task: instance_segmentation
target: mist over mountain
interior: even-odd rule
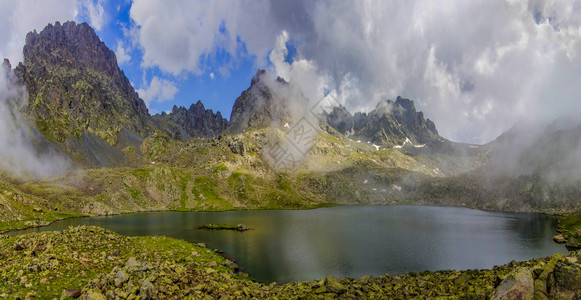
[[[28,94],[25,87],[21,85],[13,72],[9,61],[5,60],[0,67],[0,146],[0,170],[14,176],[35,179],[45,177],[54,176],[70,168],[72,162],[57,148],[44,137],[22,111],[28,103]]]
[[[235,133],[241,132],[253,128],[261,128],[270,127],[276,124],[282,125],[290,120],[292,114],[291,109],[292,101],[299,101],[303,100],[304,96],[296,99],[289,98],[289,83],[280,78],[275,78],[265,70],[258,70],[256,74],[253,78],[248,89],[242,92],[235,102],[231,113],[229,131]]]
[[[581,179],[581,121],[568,118],[562,118],[545,125],[537,123],[519,123],[493,141],[483,146],[489,153],[490,159],[489,171],[514,177],[521,176],[530,176],[536,174],[551,182],[563,182]]]
[[[503,299],[581,299],[581,119],[578,115],[581,86],[581,5],[566,0],[544,1],[363,1],[132,1],[72,0],[56,1],[8,0],[0,8],[0,57],[8,57],[0,67],[0,297],[19,299],[191,298],[412,299],[420,298]],[[8,232],[26,228],[36,233]],[[235,230],[240,232],[209,232],[205,230]]]
[[[317,193],[323,192],[344,203],[395,203],[420,196],[438,202],[455,203],[468,196],[481,207],[500,205],[488,195],[516,199],[501,209],[534,210],[564,202],[569,192],[576,193],[573,185],[580,177],[581,150],[578,124],[573,121],[558,121],[546,127],[523,122],[487,145],[456,144],[441,137],[435,124],[416,108],[413,100],[399,97],[394,100],[380,101],[372,111],[351,113],[340,103],[326,100],[333,99],[333,94],[321,99],[309,99],[295,80],[288,81],[260,69],[233,105],[230,121],[206,108],[200,100],[187,108],[175,106],[171,112],[150,116],[145,105],[117,65],[115,54],[107,48],[88,24],[67,23],[50,25],[39,33],[33,32],[28,35],[24,51],[25,61],[14,70],[15,76],[10,82],[21,84],[22,100],[30,93],[30,101],[19,100],[6,111],[21,111],[32,120],[28,139],[34,151],[43,148],[66,153],[73,162],[86,166],[115,167],[158,162],[189,166],[201,158],[182,158],[190,147],[198,147],[201,138],[208,138],[205,150],[197,149],[193,153],[211,153],[209,160],[217,163],[224,154],[239,156],[241,161],[252,160],[251,169],[260,174],[278,172],[265,157],[269,151],[265,149],[297,135],[295,125],[306,119],[313,127],[312,153],[301,153],[303,162],[296,165],[297,170],[327,174]],[[364,186],[354,185],[350,191],[336,190],[338,184],[345,184],[348,176],[360,176],[364,181],[372,178],[377,190],[393,190],[393,185],[402,188],[388,195],[361,190]],[[533,204],[517,208],[523,197],[515,197],[513,187],[519,187],[517,195],[525,195]],[[231,162],[219,168],[235,169]],[[455,192],[442,195],[440,188]],[[545,202],[548,194],[555,202]],[[538,189],[526,189],[527,183]],[[457,199],[451,200],[451,195],[458,195]]]

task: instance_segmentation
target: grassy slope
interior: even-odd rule
[[[70,172],[57,178],[35,181],[16,180],[5,176],[0,178],[0,230],[41,225],[57,219],[77,215],[112,214],[152,210],[211,210],[289,208],[311,208],[331,203],[346,204],[417,204],[466,206],[492,210],[554,212],[563,213],[579,209],[578,199],[581,194],[579,182],[549,182],[542,177],[533,175],[513,178],[492,174],[484,168],[457,176],[444,177],[439,167],[444,163],[439,155],[409,155],[394,149],[377,149],[370,144],[354,142],[330,129],[319,134],[309,155],[294,170],[273,170],[261,155],[261,149],[269,143],[271,133],[267,130],[256,130],[233,136],[223,136],[211,139],[193,139],[183,142],[173,140],[160,131],[145,140],[139,149],[128,147],[123,151],[132,154],[132,167],[91,169]]]
[[[259,130],[232,137],[228,136],[211,139],[193,139],[186,142],[174,141],[159,131],[146,139],[139,149],[123,149],[127,153],[134,153],[133,167],[90,169],[70,172],[57,178],[25,181],[4,177],[0,178],[0,229],[20,228],[41,225],[57,219],[77,215],[111,214],[153,210],[216,210],[282,208],[308,208],[335,203],[352,203],[351,198],[360,203],[382,203],[385,193],[380,192],[379,185],[398,183],[410,178],[421,178],[431,175],[431,168],[419,163],[412,158],[392,149],[378,151],[370,145],[353,142],[343,137],[329,134],[321,134],[310,156],[295,170],[280,171],[272,169],[260,154],[260,150],[268,141],[268,130]],[[368,180],[369,184],[360,185],[352,179],[355,175],[361,182]],[[243,153],[239,153],[239,143],[243,144]],[[372,186],[378,186],[375,193],[370,192]]]

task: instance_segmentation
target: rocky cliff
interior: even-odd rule
[[[184,140],[190,138],[211,137],[216,136],[223,132],[228,127],[228,120],[222,117],[219,111],[215,113],[210,109],[206,109],[200,100],[188,108],[174,106],[171,113],[168,114],[164,112],[153,117],[157,125],[176,139]]]
[[[139,97],[123,72],[118,66],[114,52],[107,48],[88,24],[84,23],[67,22],[62,25],[58,21],[54,25],[50,24],[38,34],[36,31],[28,33],[23,51],[25,61],[19,64],[15,71],[28,90],[30,100],[26,111],[42,133],[50,140],[58,144],[75,159],[93,165],[113,165],[119,163],[122,153],[111,147],[120,144],[119,133],[123,131],[130,134],[145,137],[155,131],[155,126],[143,101]],[[107,157],[116,157],[112,161],[94,156],[104,152],[112,152]],[[90,145],[99,145],[98,149],[91,149]]]
[[[287,100],[282,93],[278,93],[287,87],[288,83],[281,78],[274,78],[264,70],[259,70],[253,78],[250,87],[241,93],[234,103],[231,115],[230,124],[228,131],[232,133],[238,133],[250,129],[264,128],[272,126],[273,122],[283,124],[290,119],[287,107]]]

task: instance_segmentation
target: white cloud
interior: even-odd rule
[[[274,48],[270,53],[269,58],[273,66],[272,72],[276,75],[291,83],[294,86],[298,86],[302,90],[302,94],[307,97],[310,101],[316,101],[324,96],[324,91],[329,88],[329,78],[320,74],[315,62],[305,59],[297,59],[290,63],[284,60],[288,53],[286,44],[289,40],[289,36],[288,32],[284,31],[277,36]]]
[[[269,17],[268,10],[270,6],[267,1],[261,0],[224,2],[218,1],[151,1],[143,0],[134,2],[129,15],[138,27],[137,43],[141,46],[144,52],[142,66],[147,68],[157,66],[162,70],[177,75],[186,72],[200,73],[204,71],[203,56],[211,57],[219,47],[223,49],[235,59],[240,56],[241,46],[237,40],[237,36],[245,41],[248,52],[252,54],[258,54],[259,59],[265,61],[266,55],[271,48],[275,35],[271,25],[272,21]]]
[[[134,41],[144,52],[142,67],[158,67],[162,70],[176,75],[186,72],[202,73],[207,71],[203,59],[212,56],[219,47],[236,58],[240,57],[241,41],[250,56],[256,56],[256,66],[265,66],[268,57],[277,75],[295,81],[306,90],[317,91],[319,86],[326,85],[351,111],[371,109],[380,101],[400,95],[414,99],[418,108],[434,121],[443,137],[470,142],[487,142],[522,118],[548,121],[571,111],[581,111],[581,3],[577,0],[528,0],[515,1],[489,0],[433,2],[416,0],[400,2],[371,0],[350,2],[334,1],[240,1],[227,3],[215,1],[169,1],[163,2],[142,0],[133,2],[131,17],[137,26],[133,30]],[[284,61],[287,41],[292,41],[297,47],[296,60],[291,64]],[[225,75],[236,63],[217,67]]]
[[[14,66],[23,59],[22,49],[24,45],[26,33],[36,29],[38,31],[42,30],[47,24],[52,23],[56,20],[64,21],[76,19],[78,8],[76,0],[49,0],[45,1],[23,0],[4,0],[0,6],[0,15],[4,16],[0,21],[0,58],[8,58]]]
[[[209,75],[211,79],[214,79],[215,77],[215,75],[212,71]]]
[[[154,102],[161,102],[173,100],[174,96],[178,92],[178,88],[176,87],[175,83],[165,79],[154,76],[148,86],[147,86],[142,89],[138,89],[137,91],[139,95],[144,101],[148,107]]]
[[[86,12],[90,25],[98,31],[102,31],[101,30],[106,22],[107,15],[106,14],[102,4],[103,0],[99,0],[95,1],[91,0],[83,0],[82,3],[83,8]]]
[[[490,140],[521,118],[526,118],[546,121],[581,109],[581,4],[579,0],[489,0],[434,2],[414,0],[401,2],[375,1],[338,2],[334,1],[292,1],[247,0],[231,2],[209,1],[167,1],[137,0],[132,3],[130,28],[124,28],[126,40],[118,42],[116,52],[119,63],[126,63],[130,58],[126,50],[130,47],[139,47],[143,53],[141,65],[146,68],[155,67],[174,75],[192,72],[198,74],[217,70],[224,76],[237,67],[236,60],[247,54],[256,58],[256,67],[265,67],[269,59],[276,74],[302,86],[306,94],[318,95],[322,87],[328,90],[352,111],[373,108],[378,101],[400,95],[414,99],[418,107],[435,122],[442,135],[455,140],[482,142]],[[106,25],[108,15],[102,0],[58,0],[53,1],[7,0],[0,7],[0,13],[6,17],[0,20],[0,56],[9,58],[13,65],[22,60],[22,49],[26,33],[34,29],[38,31],[57,20],[86,19],[99,31]],[[149,102],[171,100],[177,91],[175,83],[156,77],[140,93]],[[297,46],[297,55],[292,65],[284,61],[288,40]],[[222,62],[214,56],[218,48],[233,56],[231,61]],[[208,60],[222,65],[207,67]]]
[[[117,47],[115,51],[116,56],[118,64],[120,65],[130,61],[131,60],[131,56],[127,53],[127,49],[125,48],[124,43],[122,40],[118,40],[117,43]]]

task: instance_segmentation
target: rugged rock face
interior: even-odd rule
[[[341,133],[355,138],[372,142],[378,145],[393,146],[406,144],[419,146],[440,139],[434,123],[428,119],[424,119],[423,113],[416,111],[413,101],[398,96],[395,102],[389,100],[379,103],[375,109],[369,113],[358,112],[353,115],[342,105],[335,107],[327,115],[326,120],[329,125]],[[274,79],[264,70],[259,70],[252,80],[251,86],[236,99],[232,112],[228,131],[232,133],[239,133],[251,128],[262,128],[274,125],[281,125],[292,119],[290,103],[301,103],[301,94],[291,92],[287,95],[285,91],[290,84],[280,78]]]
[[[64,146],[65,150],[78,160],[86,161],[87,150],[81,138],[89,132],[102,139],[110,146],[118,145],[118,133],[124,128],[143,137],[152,133],[156,127],[145,105],[118,66],[114,52],[107,48],[87,23],[67,22],[62,25],[58,21],[54,25],[50,24],[39,33],[35,31],[28,34],[24,48],[24,61],[15,70],[20,79],[26,86],[29,93],[29,104],[26,110],[31,119],[35,121],[40,131],[50,140]]]
[[[232,133],[239,133],[252,128],[254,129],[268,127],[272,125],[274,121],[283,124],[290,119],[285,101],[280,95],[276,93],[276,89],[283,88],[289,84],[281,78],[271,79],[265,70],[259,70],[253,78],[250,87],[241,94],[235,101],[232,111],[228,131]]]
[[[196,138],[203,137],[211,137],[216,136],[223,132],[228,127],[228,120],[222,117],[220,112],[215,113],[210,109],[206,109],[200,100],[196,103],[191,105],[188,110],[187,108],[174,106],[171,113],[167,114],[164,112],[160,115],[155,115],[154,119],[160,128],[162,128],[174,138],[184,140],[192,137]]]
[[[334,128],[344,134],[349,135],[369,141],[379,145],[401,145],[405,143],[412,143],[416,145],[425,144],[439,137],[434,123],[430,119],[425,120],[422,112],[417,112],[413,101],[398,96],[395,102],[389,100],[378,103],[375,109],[368,114],[359,112],[352,115],[343,106],[335,107],[327,116],[327,122]]]

